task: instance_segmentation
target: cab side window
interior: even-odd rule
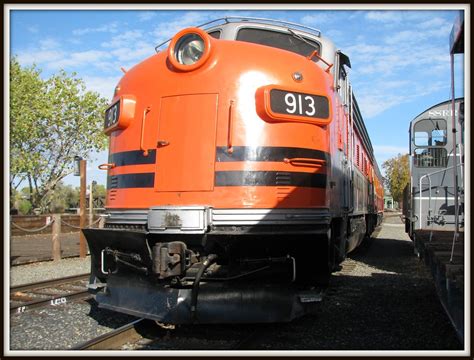
[[[219,39],[221,34],[221,31],[220,30],[216,30],[208,33],[210,34],[209,35],[214,38]]]

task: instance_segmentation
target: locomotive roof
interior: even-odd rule
[[[213,27],[220,25],[231,23],[257,23],[265,25],[274,25],[287,28],[289,27],[295,30],[300,30],[319,37],[321,36],[321,31],[315,28],[287,21],[270,19],[265,18],[249,17],[245,17],[230,16],[221,18],[205,23],[197,27],[202,27],[206,26]]]
[[[230,16],[226,17],[220,18],[195,26],[206,31],[209,31],[224,26],[237,26],[249,24],[258,25],[262,25],[270,29],[283,29],[287,30],[290,29],[304,35],[315,38],[326,43],[330,43],[334,48],[334,46],[330,40],[322,36],[320,30],[316,28],[287,21],[253,17],[245,17]],[[155,51],[159,52],[159,48],[170,41],[172,39],[168,39],[155,47]]]
[[[444,101],[432,106],[429,108],[425,110],[413,118],[412,122],[416,120],[418,118],[423,115],[427,112],[436,108],[444,106],[450,104],[452,100],[450,99],[445,101]],[[458,102],[464,101],[464,97],[460,97],[455,99],[455,103],[460,103]]]

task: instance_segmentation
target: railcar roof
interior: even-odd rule
[[[228,17],[220,18],[198,26],[201,27],[208,26],[209,28],[230,23],[256,23],[266,25],[275,25],[280,27],[291,28],[295,30],[300,30],[319,37],[321,36],[321,31],[315,28],[287,21],[270,19],[265,18],[249,17],[242,17],[230,16]]]
[[[445,101],[444,101],[430,107],[423,111],[419,114],[413,118],[412,122],[427,112],[436,108],[439,107],[449,104],[452,100],[450,99]],[[456,98],[455,101],[456,103],[464,100],[464,97],[458,97],[460,98]]]
[[[308,36],[320,38],[321,40],[330,41],[330,40],[322,36],[320,30],[316,28],[287,21],[253,17],[245,17],[229,16],[227,17],[219,18],[196,26],[197,28],[201,28],[206,31],[216,28],[220,26],[225,26],[229,24],[235,25],[248,24],[255,24],[264,25],[276,29],[290,29],[299,33],[303,33]],[[172,39],[168,39],[155,47],[155,51],[159,52],[159,48],[170,41]]]

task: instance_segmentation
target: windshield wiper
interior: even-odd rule
[[[300,40],[314,48],[319,51],[319,46],[308,41],[304,38],[298,34],[293,31],[292,29],[288,28],[287,27],[287,31],[294,37]],[[308,55],[310,55],[309,53]]]

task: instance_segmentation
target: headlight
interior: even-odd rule
[[[190,71],[196,69],[206,62],[210,55],[211,49],[211,43],[210,36],[203,30],[196,28],[189,28],[179,32],[172,40],[168,50],[168,56],[170,61],[175,68],[184,71]]]
[[[204,52],[205,47],[203,39],[199,35],[195,34],[188,34],[179,39],[176,45],[175,52],[175,56],[179,63],[186,65],[191,65],[197,62],[202,56]]]

